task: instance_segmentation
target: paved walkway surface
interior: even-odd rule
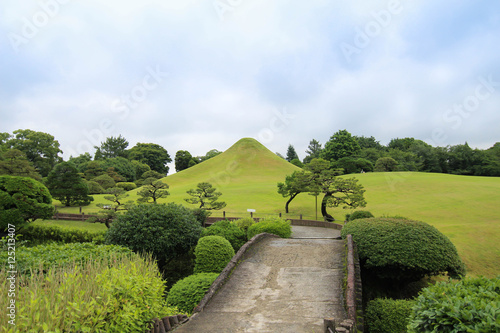
[[[247,251],[243,260],[234,270],[229,280],[215,296],[205,309],[186,324],[175,330],[176,333],[189,332],[218,332],[257,332],[261,333],[270,332],[323,332],[323,318],[332,317],[340,321],[346,318],[341,297],[343,270],[343,241],[332,239],[340,236],[340,230],[322,228],[293,226],[292,239],[270,238],[265,239]]]

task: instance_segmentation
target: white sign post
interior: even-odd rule
[[[251,217],[253,218],[253,213],[257,211],[254,209],[247,209],[247,212],[250,212]]]

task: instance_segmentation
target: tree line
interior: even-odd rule
[[[500,176],[500,141],[488,149],[472,149],[467,143],[443,147],[435,147],[415,138],[400,138],[392,139],[387,145],[383,145],[373,137],[353,136],[346,130],[339,130],[331,136],[324,146],[317,139],[312,139],[306,151],[306,157],[301,161],[292,145],[288,146],[286,157],[281,156],[290,162],[302,168],[314,158],[321,158],[330,162],[332,169],[342,169],[345,174],[378,171],[384,172],[397,171],[410,171],[444,173],[460,175],[489,176]]]

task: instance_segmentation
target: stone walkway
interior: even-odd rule
[[[340,321],[346,318],[341,297],[343,270],[343,241],[334,239],[340,235],[340,231],[332,229],[294,226],[292,239],[270,238],[264,239],[246,253],[244,259],[234,270],[229,280],[215,296],[205,309],[186,324],[175,330],[176,333],[191,332],[218,332],[257,332],[261,333],[270,332],[323,332],[323,318],[332,317]]]

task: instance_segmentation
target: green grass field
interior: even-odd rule
[[[500,226],[500,178],[459,176],[443,174],[393,172],[395,173],[372,173],[349,175],[347,177],[355,176],[366,189],[365,197],[368,204],[364,209],[369,210],[376,216],[387,215],[399,215],[426,222],[433,225],[450,238],[457,248],[471,275],[484,275],[490,277],[500,274]],[[285,199],[278,194],[276,184],[298,168],[280,158],[253,139],[242,139],[222,154],[193,167],[164,178],[163,181],[169,184],[171,195],[159,201],[181,203],[189,207],[195,207],[184,201],[188,189],[195,188],[197,183],[207,181],[211,183],[223,194],[220,200],[227,201],[226,216],[248,217],[247,209],[256,209],[255,216],[260,217],[273,214],[284,213]],[[290,217],[298,217],[301,213],[305,219],[315,219],[315,198],[307,194],[300,194],[290,205]],[[102,195],[97,195],[93,204],[83,209],[86,214],[98,211],[96,203],[105,202]],[[338,220],[343,221],[345,216],[349,211],[337,208],[328,210]],[[78,207],[61,208],[60,211],[78,213]],[[137,190],[129,191],[131,200],[137,200]],[[222,216],[222,212],[214,212],[212,216]]]

